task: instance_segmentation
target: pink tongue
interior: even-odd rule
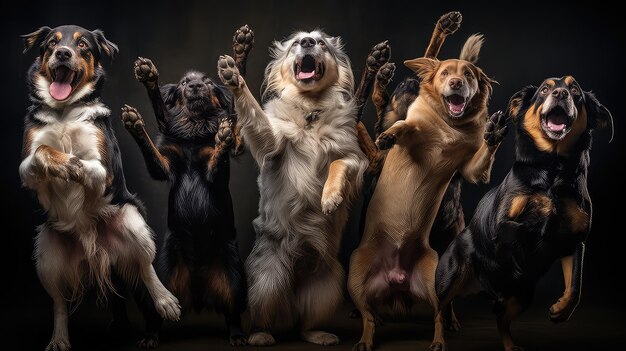
[[[49,90],[50,95],[56,100],[60,100],[58,101],[64,100],[68,98],[72,90],[72,86],[68,83],[60,82],[55,81],[50,85]]]
[[[565,129],[566,127],[566,118],[563,116],[558,115],[556,116],[550,116],[547,121],[547,125],[550,130],[553,131],[561,131]]]
[[[456,104],[450,103],[449,106],[451,111],[456,114],[461,113],[463,110],[464,104]]]
[[[311,71],[313,72],[299,72],[298,75],[298,79],[308,79],[314,77],[315,73],[315,71]]]

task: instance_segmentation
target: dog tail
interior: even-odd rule
[[[460,59],[463,60],[468,61],[474,64],[478,61],[479,53],[482,46],[484,42],[484,36],[481,34],[473,34],[468,38],[463,47],[460,55]]]

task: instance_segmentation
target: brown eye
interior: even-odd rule
[[[573,86],[570,90],[572,94],[577,95],[579,94],[579,89],[577,87]]]
[[[79,49],[80,48],[84,48],[86,47],[86,43],[84,41],[80,41],[78,44]]]
[[[56,41],[53,41],[49,42],[48,46],[49,44],[49,48],[50,47],[52,48],[56,46],[57,42]]]
[[[187,83],[187,81],[182,81],[181,84],[183,86],[185,86]]]
[[[448,75],[448,71],[447,70],[443,70],[441,73],[441,76],[445,76],[444,77]]]
[[[471,72],[467,71],[465,71],[464,75],[466,76],[464,77],[471,78],[472,76]]]
[[[323,40],[319,40],[318,43],[320,46],[325,46],[325,42]]]
[[[548,87],[545,86],[540,90],[541,94],[545,94],[544,95],[548,93],[549,90]]]

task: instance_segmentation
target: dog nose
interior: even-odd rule
[[[306,37],[301,39],[300,44],[303,48],[306,48],[315,46],[316,42],[315,39],[314,39],[310,37]]]
[[[569,95],[569,93],[567,89],[563,88],[557,88],[553,90],[551,94],[554,98],[559,99],[566,99]]]
[[[61,61],[65,61],[72,57],[72,53],[69,49],[65,48],[60,48],[56,50],[55,55],[57,59]]]
[[[457,78],[450,79],[449,86],[453,89],[457,90],[461,88],[463,86],[463,82],[462,80]]]
[[[198,80],[196,80],[188,83],[188,87],[195,90],[200,89],[203,85],[202,81]]]

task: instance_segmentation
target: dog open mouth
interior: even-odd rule
[[[457,94],[453,94],[444,98],[446,103],[451,117],[457,118],[462,116],[465,110],[467,103],[467,98]]]
[[[53,80],[49,87],[49,93],[55,100],[60,101],[66,100],[72,93],[78,82],[80,78],[80,72],[73,71],[73,70],[66,66],[61,65],[54,69],[51,69],[52,80]]]
[[[556,140],[560,140],[570,131],[573,120],[573,116],[568,115],[563,107],[557,105],[544,115],[541,116],[541,125],[543,129],[550,138]]]
[[[316,81],[322,78],[324,71],[324,66],[322,62],[317,62],[313,56],[309,55],[304,55],[300,60],[296,60],[294,64],[294,72],[297,80],[304,82]]]

